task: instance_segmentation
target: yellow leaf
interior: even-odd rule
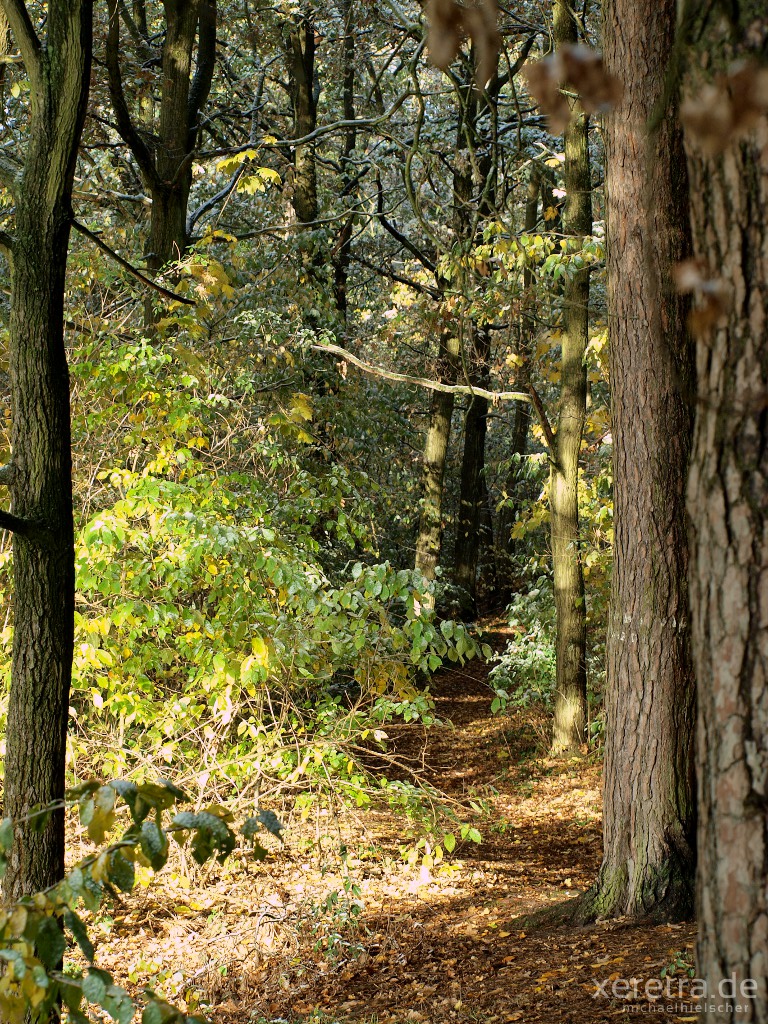
[[[11,914],[10,918],[7,925],[7,929],[13,937],[20,937],[25,929],[28,917],[28,913],[25,907],[21,906],[17,906]]]
[[[227,173],[232,173],[243,163],[247,160],[255,158],[257,154],[255,149],[248,149],[241,152],[225,158],[217,164],[217,170]]]

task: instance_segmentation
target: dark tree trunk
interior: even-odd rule
[[[624,81],[624,100],[606,120],[609,309],[614,463],[615,549],[607,658],[606,745],[604,776],[604,859],[597,881],[583,905],[589,914],[670,920],[688,917],[692,909],[694,860],[693,837],[695,808],[692,780],[694,694],[687,588],[688,567],[684,492],[691,437],[693,372],[685,325],[686,303],[673,292],[669,266],[689,254],[688,186],[675,97],[667,98],[658,129],[648,142],[648,122],[664,95],[666,64],[675,32],[676,2],[668,0],[656,5],[653,16],[631,0],[609,0],[605,8],[604,47],[609,69]]]
[[[686,120],[686,146],[690,176],[694,255],[701,260],[702,277],[726,282],[728,297],[724,315],[697,336],[698,403],[688,490],[688,508],[691,524],[691,600],[694,656],[698,689],[697,767],[699,784],[697,911],[699,922],[698,969],[717,1008],[707,1012],[707,1021],[768,1021],[768,731],[766,623],[768,619],[768,317],[768,200],[766,99],[755,128],[736,139],[709,137],[710,149]],[[731,7],[731,25],[720,7],[694,19],[684,100],[707,120],[712,99],[700,95],[716,75],[725,75],[743,61],[743,74],[753,74],[752,59],[765,70],[765,42],[768,37],[768,14],[763,0],[747,0]],[[736,1002],[748,1006],[742,1015],[725,1009],[729,1000],[716,997],[722,980],[736,978]],[[734,100],[727,122],[744,112],[737,80],[732,79]],[[718,100],[728,108],[729,96],[720,84]],[[750,978],[756,983],[747,994],[741,986]]]
[[[166,27],[161,57],[162,83],[157,139],[150,143],[136,128],[124,94],[120,64],[120,20],[118,0],[109,0],[109,26],[106,49],[110,94],[116,117],[117,129],[135,158],[152,201],[149,236],[147,242],[147,265],[154,273],[183,257],[188,246],[187,211],[192,178],[192,158],[197,145],[200,114],[208,98],[215,65],[216,29],[216,0],[165,0],[163,5]],[[153,319],[151,300],[147,300],[146,317],[148,325]],[[197,38],[197,59],[193,74],[193,54]]]
[[[74,560],[68,372],[63,333],[65,272],[71,219],[71,191],[90,78],[91,40],[91,5],[83,0],[51,0],[48,7],[47,39],[41,47],[23,4],[5,0],[2,4],[23,57],[30,84],[30,113],[23,172],[9,183],[15,199],[15,238],[6,242],[12,253],[11,304],[9,347],[12,410],[12,461],[7,475],[13,506],[13,517],[3,512],[0,525],[14,530],[14,628],[11,687],[6,740],[4,812],[15,820],[15,840],[3,886],[7,900],[51,886],[64,875],[64,814],[58,809],[39,835],[23,819],[34,805],[61,802],[64,796],[66,735],[73,649],[74,595]]]
[[[589,311],[589,269],[583,269],[567,279],[563,296],[561,378],[560,401],[554,448],[550,454],[550,501],[552,558],[556,614],[556,680],[552,751],[556,755],[579,748],[586,738],[586,606],[580,544],[578,505],[579,458],[586,410],[587,381],[585,360],[588,341]],[[574,238],[576,248],[580,248],[583,238],[592,232],[591,181],[588,139],[588,120],[583,113],[575,111],[564,134],[564,179],[567,196],[563,218],[563,234]],[[554,35],[557,46],[578,41],[578,24],[567,0],[555,0]]]
[[[315,130],[317,113],[315,89],[315,28],[311,18],[300,17],[295,23],[290,25],[287,35],[287,43],[291,98],[293,109],[293,129],[295,138],[303,138]],[[318,219],[317,181],[315,143],[310,142],[294,147],[294,171],[292,204],[300,225],[311,225]]]
[[[353,20],[354,0],[343,0],[344,32],[342,43],[343,77],[343,116],[346,121],[355,121],[355,34]],[[334,278],[334,297],[337,311],[344,320],[347,313],[347,286],[354,216],[350,213],[345,219],[336,241],[332,255]],[[352,160],[356,143],[356,129],[349,126],[344,133],[340,164],[342,171],[342,200],[349,201],[355,188],[355,169]]]

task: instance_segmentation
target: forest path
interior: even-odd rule
[[[656,980],[682,950],[689,956],[695,935],[692,925],[632,926],[618,921],[590,926],[537,926],[529,919],[539,911],[563,909],[593,881],[601,860],[600,765],[585,759],[551,759],[541,753],[546,747],[545,722],[529,710],[493,716],[487,666],[475,661],[439,672],[431,687],[442,726],[420,731],[408,726],[397,728],[393,748],[430,783],[457,802],[482,835],[481,844],[461,843],[455,852],[463,867],[454,879],[412,888],[407,898],[394,903],[403,910],[396,933],[397,956],[391,948],[378,970],[355,971],[345,987],[353,996],[325,1010],[340,1013],[338,1020],[355,1019],[394,1024],[409,1020],[439,1023],[461,1021],[591,1024],[612,1021],[621,1013],[652,1012],[654,1020],[673,1021],[693,1019],[683,999],[677,999],[671,1012],[661,1011],[657,1000],[649,1011],[648,1001],[598,997],[595,978]],[[507,628],[502,622],[488,622],[483,639],[499,651],[505,646]],[[366,918],[367,927],[383,930],[395,910],[391,901],[386,911]]]
[[[289,822],[285,848],[273,843],[273,854],[263,865],[233,858],[221,871],[192,882],[172,872],[117,913],[100,952],[100,962],[134,987],[149,985],[194,1009],[196,995],[216,1024],[259,1024],[310,1021],[320,1024],[459,1024],[521,1021],[531,1024],[606,1024],[624,1013],[651,1013],[654,1020],[679,1021],[697,1019],[677,996],[662,1010],[660,1002],[609,997],[612,983],[638,979],[661,989],[661,972],[684,951],[689,958],[694,936],[693,925],[639,927],[616,921],[585,927],[534,924],[531,914],[563,908],[594,879],[601,857],[600,764],[584,758],[553,760],[544,755],[543,721],[527,710],[493,716],[486,666],[476,661],[439,672],[431,684],[441,725],[426,730],[418,725],[387,726],[392,752],[400,763],[444,793],[456,813],[455,832],[462,821],[480,830],[482,843],[460,842],[441,865],[405,864],[400,850],[414,844],[401,815],[369,810]],[[505,641],[505,626],[488,622],[485,640],[500,650]],[[599,994],[594,979],[607,984]]]

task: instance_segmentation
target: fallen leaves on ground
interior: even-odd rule
[[[333,814],[327,808],[303,824],[289,824],[284,847],[274,841],[268,861],[258,864],[234,857],[226,866],[186,874],[184,862],[132,894],[96,924],[100,964],[135,992],[148,985],[189,1010],[205,1010],[217,1024],[289,1021],[461,1024],[467,1021],[602,1024],[632,1010],[650,1012],[656,1022],[697,1019],[685,1000],[685,979],[669,969],[682,952],[689,958],[694,936],[693,925],[639,926],[618,920],[580,928],[569,923],[541,925],[533,916],[550,907],[553,922],[594,879],[601,858],[600,766],[586,759],[552,760],[540,754],[544,722],[533,713],[492,717],[483,664],[442,672],[433,685],[439,717],[448,724],[425,731],[414,725],[390,730],[399,758],[447,795],[482,831],[482,844],[459,843],[451,855],[430,869],[404,863],[400,854],[403,822],[381,811]],[[645,982],[658,980],[671,973],[664,990],[675,998],[644,1000]],[[502,644],[501,626],[490,638]]]

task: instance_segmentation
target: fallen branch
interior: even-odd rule
[[[321,351],[336,355],[367,373],[394,382],[415,385],[431,390],[451,394],[462,394],[483,397],[494,403],[501,401],[532,401],[531,395],[526,392],[515,391],[495,392],[471,385],[451,385],[428,379],[391,371],[366,363],[339,346],[328,344],[317,344],[312,346],[313,350]]]

